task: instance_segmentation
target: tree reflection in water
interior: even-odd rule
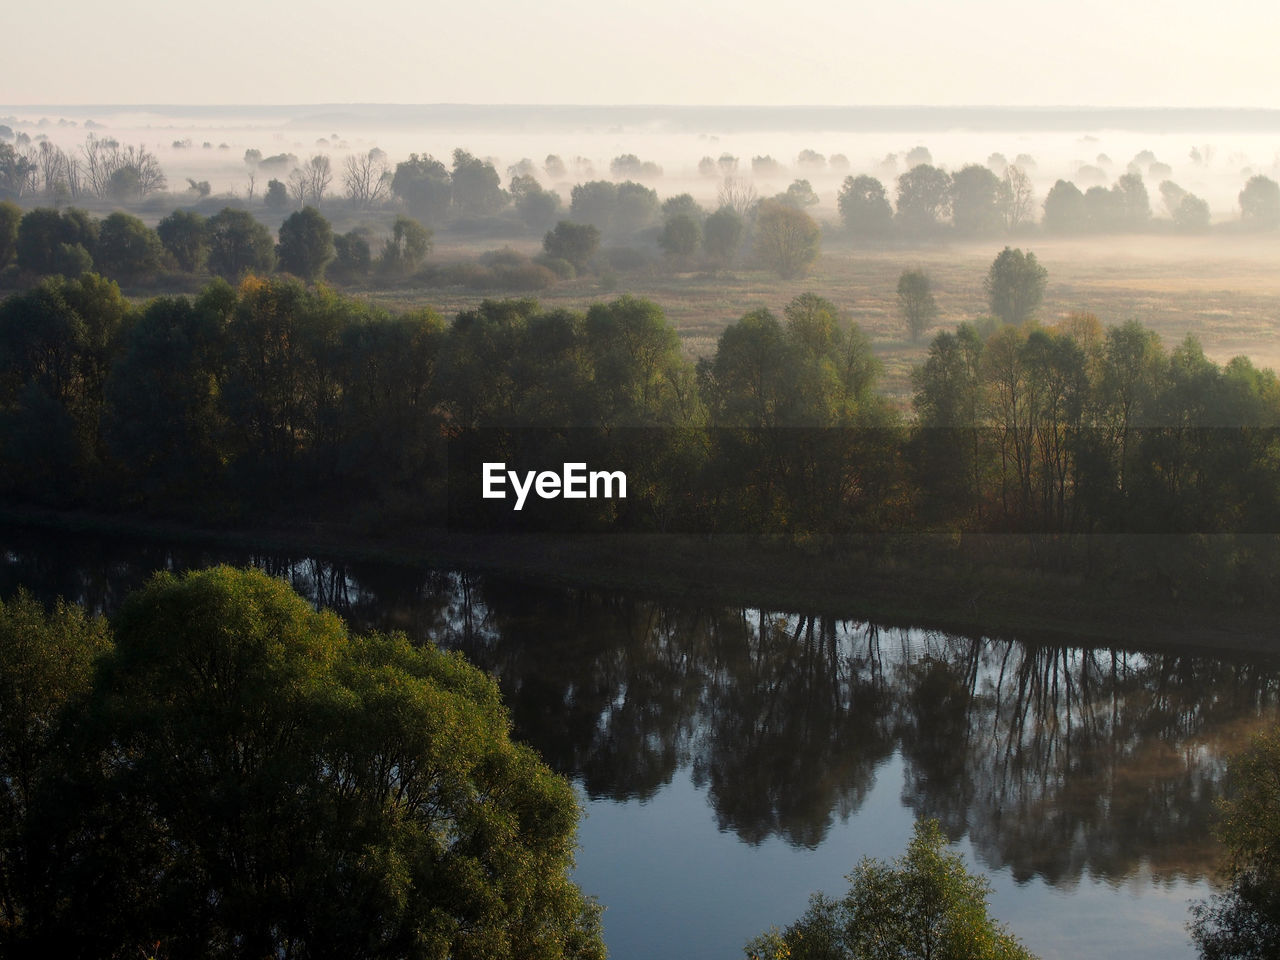
[[[1142,873],[1195,880],[1211,874],[1216,856],[1209,829],[1229,754],[1243,745],[1249,733],[1277,719],[1277,666],[1263,658],[1038,645],[900,629],[826,617],[664,603],[597,591],[541,588],[494,578],[268,554],[133,545],[82,538],[6,534],[0,541],[0,596],[23,584],[45,597],[61,595],[107,611],[155,569],[181,569],[219,562],[252,563],[288,580],[319,604],[336,608],[356,629],[397,629],[456,648],[500,679],[517,732],[557,769],[579,780],[591,798],[649,800],[686,767],[707,796],[720,828],[754,845],[774,836],[810,849],[822,843],[833,823],[858,811],[883,763],[899,752],[904,768],[903,801],[917,817],[937,817],[953,840],[966,833],[986,866],[1068,887],[1087,874],[1117,883]]]

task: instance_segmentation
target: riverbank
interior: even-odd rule
[[[126,516],[2,505],[0,524],[26,529],[187,545],[313,554],[349,561],[388,563],[425,568],[459,568],[547,585],[607,589],[672,600],[808,611],[881,623],[1044,642],[1280,653],[1272,605],[1179,581],[1176,587],[1162,570],[1170,556],[1212,554],[1215,538],[1108,537],[1070,544],[1071,557],[1105,557],[1111,571],[1057,572],[1043,562],[1046,552],[1063,544],[1009,535],[970,536],[908,535],[868,540],[819,538],[793,543],[741,535],[695,536],[682,534],[490,535],[431,529],[377,533],[340,523],[298,523],[286,526],[207,526]],[[1144,558],[1129,577],[1116,576],[1114,566],[1128,557]]]

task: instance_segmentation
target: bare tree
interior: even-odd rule
[[[347,197],[360,208],[368,208],[384,199],[388,192],[391,180],[391,174],[383,152],[375,148],[364,155],[350,155],[345,159],[342,178]]]
[[[89,192],[98,197],[105,197],[118,191],[121,183],[127,179],[130,194],[135,192],[142,196],[164,188],[167,181],[156,156],[141,146],[122,148],[119,142],[110,138],[99,138],[91,132],[81,148],[85,183]]]
[[[1034,214],[1035,198],[1029,176],[1018,165],[1008,165],[1005,171],[1002,183],[1001,197],[1006,229],[1012,231],[1032,221]]]
[[[247,192],[247,200],[251,201],[254,199],[256,187],[256,173],[251,171],[248,175]]]
[[[735,177],[725,177],[718,194],[718,203],[720,207],[729,206],[741,217],[745,218],[757,202],[758,198],[754,184],[744,179]]]

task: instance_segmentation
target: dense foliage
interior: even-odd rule
[[[1192,936],[1204,960],[1259,960],[1280,955],[1280,731],[1256,735],[1247,750],[1230,763],[1231,796],[1222,803],[1218,833],[1226,848],[1225,878],[1228,888],[1193,908]]]
[[[63,605],[48,615],[25,595],[0,608],[1,795],[6,813],[0,848],[0,945],[24,955],[242,957],[603,958],[598,909],[568,880],[578,808],[570,785],[509,736],[509,721],[493,680],[455,654],[410,645],[402,635],[351,635],[336,615],[316,612],[286,585],[258,572],[221,567],[176,577],[164,572],[128,599],[111,628]]]
[[[842,899],[834,900],[821,893],[814,894],[804,915],[784,930],[774,929],[751,940],[745,950],[748,960],[1032,960],[1033,956],[986,913],[990,888],[985,878],[968,873],[961,856],[944,852],[946,839],[937,820],[919,821],[906,853],[891,864],[865,858],[848,878],[851,887]]]
[[[447,323],[428,310],[398,316],[291,280],[249,278],[236,287],[215,281],[198,296],[130,304],[111,282],[87,274],[76,281],[54,277],[0,304],[0,479],[5,497],[49,504],[219,517],[327,517],[335,515],[371,524],[540,522],[477,502],[479,481],[448,465],[451,453],[528,464],[580,460],[635,472],[629,498],[611,505],[565,505],[541,516],[551,528],[764,532],[791,536],[919,530],[1052,534],[1060,544],[1089,533],[1272,533],[1280,531],[1280,384],[1243,357],[1216,365],[1190,337],[1170,351],[1136,321],[1108,328],[1086,313],[1054,323],[989,324],[937,334],[914,378],[913,419],[903,420],[876,391],[877,364],[866,338],[813,293],[796,298],[780,317],[757,309],[725,328],[712,355],[696,366],[681,356],[677,335],[656,305],[626,297],[579,312],[543,309],[533,300],[487,301]],[[1231,595],[1254,595],[1270,579],[1251,558],[1260,545],[1243,539],[1213,574],[1233,583]]]

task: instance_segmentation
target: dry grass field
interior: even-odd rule
[[[1169,347],[1193,333],[1211,358],[1221,362],[1244,353],[1261,366],[1280,368],[1280,234],[1256,236],[1216,232],[1192,238],[1163,235],[1069,239],[1027,238],[1015,244],[1033,252],[1050,273],[1040,319],[1047,324],[1073,311],[1092,311],[1107,325],[1135,318],[1160,333]],[[910,369],[924,359],[928,337],[911,344],[897,311],[896,284],[902,270],[920,266],[930,274],[940,314],[936,330],[949,329],[987,313],[982,281],[1002,242],[879,249],[858,248],[828,236],[822,255],[804,279],[783,282],[767,271],[740,268],[723,274],[674,273],[659,261],[652,269],[580,278],[531,294],[545,305],[581,308],[593,301],[629,293],[656,301],[679,331],[689,356],[708,355],[724,327],[749,311],[764,306],[778,313],[792,297],[809,290],[828,298],[868,334],[884,366],[884,390],[904,402],[910,393]],[[394,310],[429,304],[447,317],[493,295],[454,288],[371,290],[370,298]],[[496,245],[492,240],[458,243],[447,239],[437,245],[432,261],[467,260]],[[538,253],[539,243],[534,239],[513,245],[526,254]]]

